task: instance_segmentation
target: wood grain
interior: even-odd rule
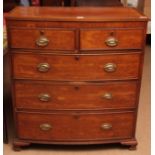
[[[43,49],[58,50],[74,50],[75,46],[75,39],[74,41],[75,34],[74,30],[55,29],[11,29],[10,34],[10,44],[11,48],[34,49],[38,49],[45,50]],[[38,39],[42,36],[46,37],[49,41],[48,45],[44,47],[41,47],[36,44],[37,39]],[[24,37],[22,40],[21,38],[24,36]],[[43,33],[43,35],[40,34]],[[24,38],[24,42],[23,40]]]
[[[118,49],[141,49],[143,45],[143,29],[116,29],[110,28],[112,29],[103,29],[97,30],[91,29],[81,30],[80,37],[80,45],[82,50],[105,50],[109,49],[113,50]],[[118,41],[117,46],[111,47],[107,45],[106,45],[105,41],[110,38],[111,37],[112,37],[116,39]]]
[[[12,91],[15,131],[16,131],[16,140],[13,145],[17,148],[33,143],[56,144],[86,144],[121,143],[135,148],[137,142],[135,137],[138,106],[143,66],[146,27],[148,18],[132,8],[116,7],[115,9],[112,7],[70,7],[63,8],[53,7],[18,7],[6,17],[7,23],[8,43],[9,53],[11,57],[12,77]],[[118,45],[114,47],[106,47],[105,40],[110,37],[114,37],[118,40]],[[49,43],[44,47],[36,47],[36,38],[43,36],[45,40],[49,39]],[[45,103],[38,98],[43,93],[50,95],[49,101]],[[102,97],[105,93],[110,93],[112,97],[109,101]],[[46,131],[41,130],[40,125],[43,127],[52,127]],[[104,129],[111,126],[110,130],[101,130],[101,125],[104,125]],[[108,67],[110,72],[106,71]]]
[[[131,108],[135,108],[138,82],[115,82],[111,83],[109,82],[96,84],[98,83],[80,83],[76,82],[68,83],[42,82],[22,81],[16,81],[14,87],[15,94],[15,98],[16,102],[15,103],[17,108],[20,109],[32,110],[33,109],[41,111],[45,110],[78,110],[76,109],[85,110],[96,110],[108,109]],[[50,95],[50,97],[49,101],[45,102],[46,101],[40,101],[39,96],[41,94],[46,94]],[[104,98],[105,93],[109,93],[112,95],[112,99],[108,99]]]
[[[116,54],[94,55],[86,55],[80,56],[79,54],[79,58],[77,61],[76,56],[62,55],[52,55],[46,54],[42,55],[36,54],[38,55],[32,54],[16,54],[18,53],[12,55],[13,61],[12,59],[13,65],[13,77],[17,79],[23,78],[27,79],[44,80],[63,80],[61,81],[70,80],[81,80],[86,81],[107,80],[113,80],[120,79],[118,80],[129,79],[137,79],[139,75],[139,67],[140,63],[141,55],[140,53],[136,53],[128,54],[129,53],[121,54]],[[39,72],[37,69],[37,65],[41,63],[47,63],[50,65],[50,69],[46,72]],[[113,63],[117,65],[117,68],[115,72],[107,72],[104,70],[104,66],[108,63]]]
[[[113,21],[105,22],[100,22],[102,21],[96,22],[91,21],[89,22],[73,22],[75,21],[70,22],[66,22],[52,21],[48,21],[44,22],[31,20],[6,20],[8,27],[13,28],[29,28],[27,29],[41,28],[45,29],[46,28],[71,28],[75,29],[76,28],[80,29],[85,28],[100,28],[98,29],[103,28],[112,29],[116,28],[118,29],[123,28],[132,29],[130,28],[136,29],[134,28],[140,29],[144,29],[145,25],[146,25],[145,21],[134,21],[136,22],[130,21],[123,21],[125,22],[120,21],[112,22]]]
[[[100,139],[100,140],[107,139],[128,138],[132,137],[133,133],[131,132],[133,131],[134,113],[123,113],[115,114],[111,113],[107,114],[100,113],[88,114],[89,113],[81,114],[74,113],[70,114],[37,114],[17,113],[18,129],[18,137],[23,139],[44,140],[48,140],[52,141],[55,140],[60,141],[58,140],[69,141],[69,140],[74,141]],[[53,127],[51,129],[47,131],[43,131],[40,129],[40,125],[45,123],[49,124]],[[101,129],[101,125],[105,123],[109,123],[112,124],[112,129],[108,130],[105,130]]]
[[[114,7],[105,7],[103,10],[103,7],[64,7],[66,8],[60,7],[50,7],[17,7],[10,13],[12,14],[7,15],[7,19],[24,20],[30,20],[43,21],[41,20],[48,21],[94,21],[92,22],[101,21],[147,21],[148,19],[147,17],[141,14],[136,10],[132,8],[119,7],[115,7],[115,9],[112,8]],[[78,18],[78,17],[82,17],[83,18]]]

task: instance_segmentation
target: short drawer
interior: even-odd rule
[[[76,109],[83,110],[99,110],[108,109],[131,108],[135,108],[136,98],[138,83],[136,82],[128,82],[96,83],[98,84],[90,83],[75,82],[69,83],[40,82],[24,81],[16,81],[14,86],[15,102],[17,108],[22,109],[33,109],[41,111],[46,110],[78,110]]]
[[[113,29],[115,30],[107,29],[103,29],[97,30],[91,29],[89,30],[81,30],[80,35],[80,46],[81,50],[105,50],[124,49],[140,49],[143,47],[144,39],[143,41],[144,35],[143,29]]]
[[[11,29],[10,32],[10,42],[11,48],[30,49],[39,49],[44,50],[42,49],[57,50],[74,50],[75,46],[75,34],[74,30],[58,29]]]
[[[134,119],[135,114],[131,112],[113,113],[88,113],[82,114],[74,112],[75,113],[47,114],[24,113],[17,113],[16,117],[17,121],[17,126],[18,132],[17,134],[19,138],[24,139],[36,140],[55,141],[75,141],[96,140],[115,139],[130,138],[133,136],[134,126]]]
[[[80,81],[78,80],[91,81],[105,80],[126,79],[137,79],[139,75],[139,70],[141,59],[141,54],[139,53],[134,53],[130,54],[126,53],[127,54],[115,54],[95,55],[77,55],[79,56],[71,55],[50,55],[34,54],[15,54],[12,56],[13,70],[13,74],[14,78],[19,78],[17,79],[23,78],[27,79],[50,80],[60,80],[64,81],[75,80]]]

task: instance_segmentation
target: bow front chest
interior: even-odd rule
[[[39,8],[31,7],[16,7],[7,17],[7,27],[9,47],[9,52],[11,57],[12,77],[12,91],[15,131],[14,149],[34,143],[55,144],[91,144],[120,143],[124,145],[128,145],[132,150],[137,144],[135,133],[138,106],[143,64],[146,28],[148,19],[132,8],[116,7],[99,8],[91,7],[72,8],[46,7]]]

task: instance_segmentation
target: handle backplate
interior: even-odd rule
[[[47,94],[41,93],[43,94],[39,94],[38,97],[40,101],[44,102],[48,102],[50,100],[51,96],[48,94]]]
[[[104,130],[108,130],[112,129],[112,124],[108,123],[105,123],[101,125],[101,129]]]
[[[48,131],[53,128],[52,127],[50,124],[45,123],[40,125],[40,129],[44,131]]]
[[[118,40],[117,39],[113,37],[109,37],[105,42],[107,46],[112,47],[114,47],[118,45]]]
[[[115,72],[117,68],[117,65],[113,63],[108,63],[104,65],[104,71],[109,72]]]
[[[40,63],[37,67],[38,71],[41,72],[46,72],[50,69],[50,65],[47,63]]]
[[[109,100],[111,100],[113,97],[111,93],[106,93],[102,95],[102,98]]]
[[[48,38],[44,36],[40,36],[36,41],[36,45],[40,47],[44,47],[48,45],[49,43],[49,42]]]

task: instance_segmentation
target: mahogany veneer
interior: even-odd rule
[[[147,18],[131,8],[115,7],[99,8],[101,7],[63,8],[52,8],[18,7],[7,16],[7,21],[9,50],[11,58],[12,76],[12,92],[14,111],[14,119],[16,135],[14,142],[14,149],[18,149],[22,146],[26,146],[32,143],[57,144],[92,144],[119,143],[130,146],[131,149],[135,149],[137,142],[135,137],[138,106],[143,64]]]
[[[103,114],[98,112],[96,113],[77,113],[70,113],[72,114],[66,113],[68,114],[60,113],[45,114],[19,113],[17,115],[17,119],[18,123],[17,128],[19,135],[22,139],[34,140],[55,141],[59,141],[63,142],[64,141],[73,142],[80,141],[85,142],[93,140],[94,141],[99,141],[109,139],[115,139],[130,138],[133,136],[134,118],[134,113],[130,112],[120,113],[105,113]],[[40,125],[46,123],[51,124],[51,129],[48,131],[43,131],[38,128]],[[103,130],[102,126],[107,123],[107,122],[113,124],[112,129],[108,130]],[[26,125],[30,123],[31,125],[31,129]],[[119,129],[121,128],[124,132],[123,132]]]
[[[88,83],[80,82],[66,82],[62,83],[52,82],[42,82],[22,81],[17,81],[14,86],[16,91],[15,93],[16,107],[20,109],[28,109],[40,110],[38,109],[47,110],[65,110],[63,109],[70,110],[86,110],[93,109],[98,110],[111,109],[130,108],[134,108],[136,104],[136,96],[138,87],[138,83],[136,81],[130,82],[123,81],[119,82],[111,82],[103,83],[105,82],[96,83],[86,82]],[[43,92],[49,94],[50,98],[44,105],[37,94],[42,94]],[[113,98],[111,100],[104,98],[105,93],[111,93]]]
[[[140,67],[141,60],[140,62],[142,56],[141,53],[135,53],[137,52],[133,53],[121,53],[117,54],[110,53],[112,54],[86,55],[69,55],[35,54],[31,54],[25,53],[21,54],[17,53],[12,56],[12,63],[14,78],[18,79],[23,78],[39,80],[49,80],[74,81],[88,81],[109,80],[120,79],[118,80],[127,79],[137,79],[139,75],[140,70],[139,65]],[[111,62],[117,64],[117,66],[116,71],[108,73],[104,68],[104,66]],[[48,71],[44,74],[43,72],[39,72],[37,68],[40,64],[45,62],[48,63],[50,67],[49,67]]]

